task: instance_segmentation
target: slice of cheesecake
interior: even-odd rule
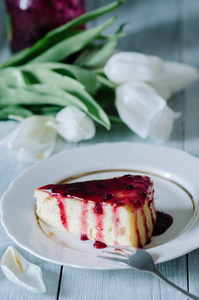
[[[117,177],[109,179],[87,181],[64,184],[51,184],[35,189],[36,205],[36,212],[39,218],[47,224],[56,228],[63,229],[81,236],[81,239],[93,239],[99,242],[109,245],[123,245],[128,246],[141,247],[149,240],[152,235],[156,219],[156,211],[154,205],[154,186],[153,182],[148,176],[132,175],[128,174],[121,177]]]

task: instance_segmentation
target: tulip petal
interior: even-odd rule
[[[121,119],[123,120],[126,125],[138,135],[143,138],[145,138],[148,136],[151,123],[154,119],[163,109],[166,105],[166,101],[160,96],[157,93],[151,86],[145,83],[139,82],[133,82],[127,83],[122,85],[117,88],[116,93],[116,106]]]
[[[1,267],[4,274],[9,280],[21,286],[34,293],[45,293],[46,289],[42,278],[42,272],[40,267],[29,262],[13,247],[11,246],[9,247],[8,247],[1,260]]]
[[[47,125],[48,121],[52,121],[54,117],[44,116],[30,116],[21,122],[18,126],[13,132],[0,142],[0,146],[6,145],[10,150],[17,151],[18,157],[20,161],[28,163],[32,163],[42,158],[47,157],[51,154],[54,147],[56,135],[56,131],[52,128]]]
[[[66,140],[70,142],[78,142],[82,140],[85,140],[93,138],[95,134],[95,125],[92,119],[90,118],[83,112],[78,108],[73,106],[68,106],[60,111],[56,116],[55,121],[51,121],[47,124],[57,130],[58,134],[64,138]]]
[[[177,113],[172,110],[167,106],[165,106],[161,112],[156,116],[150,126],[149,132],[149,136],[150,136],[156,139],[167,140],[168,140],[171,134],[175,120],[180,117],[181,113]]]
[[[164,67],[162,71],[159,75],[159,76],[147,82],[149,83],[153,86],[164,99],[168,99],[172,96],[171,95],[184,89],[189,85],[195,81],[199,79],[199,73],[197,69],[191,66],[179,63],[173,62],[164,62]]]
[[[158,76],[162,71],[164,67],[163,62],[159,57],[146,55],[141,53],[129,52],[120,52],[113,55],[107,62],[104,68],[104,71],[107,77],[113,82],[117,84],[120,84],[131,81],[141,81],[146,82],[150,81]]]

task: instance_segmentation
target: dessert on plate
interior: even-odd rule
[[[85,181],[65,184],[49,184],[35,189],[36,205],[36,212],[38,217],[47,224],[56,228],[62,229],[72,233],[78,234],[82,240],[91,239],[95,240],[96,247],[107,245],[117,245],[141,247],[151,238],[156,220],[156,210],[154,204],[154,185],[152,180],[148,176],[144,176],[127,174],[123,176],[107,179]]]

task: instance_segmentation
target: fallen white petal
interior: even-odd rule
[[[191,66],[180,63],[172,62],[164,62],[164,67],[161,73],[157,77],[147,82],[149,83],[153,86],[164,99],[168,99],[172,96],[171,95],[184,89],[189,85],[195,81],[199,79],[199,73],[197,69]]]
[[[7,146],[9,150],[17,151],[18,157],[20,161],[28,163],[32,163],[42,158],[47,157],[51,154],[54,147],[56,135],[56,131],[52,128],[47,125],[48,122],[53,120],[53,117],[47,116],[30,116],[21,122],[15,130],[9,135],[4,139],[0,141],[0,146]]]
[[[42,278],[42,272],[40,267],[29,262],[13,247],[11,246],[9,247],[8,247],[1,260],[1,267],[4,274],[9,280],[21,286],[34,293],[45,293],[46,289]]]
[[[164,117],[164,122],[161,123],[161,132],[157,132],[156,125],[156,119],[160,119],[160,115],[167,116],[162,112],[167,111],[166,106],[167,108],[166,102],[151,86],[145,83],[139,82],[133,82],[129,83],[123,84],[117,88],[116,93],[116,107],[119,114],[121,118],[128,127],[141,137],[145,138],[150,135],[154,137],[161,138],[163,139],[169,135],[171,131],[175,117],[170,114],[170,118],[168,120]]]
[[[107,62],[104,68],[104,71],[107,77],[114,83],[119,84],[131,81],[143,81],[147,82],[157,77],[161,72],[163,68],[163,61],[159,57],[146,55],[141,53],[129,52],[121,52],[112,56]]]
[[[82,140],[85,140],[93,138],[95,134],[95,125],[92,119],[88,117],[85,113],[78,108],[74,106],[68,106],[60,111],[56,116],[55,121],[51,121],[47,123],[52,127],[57,130],[58,134],[68,141],[71,142],[78,142]]]

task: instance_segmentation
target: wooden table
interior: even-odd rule
[[[133,270],[107,270],[103,271],[79,269],[53,264],[40,259],[19,248],[6,234],[4,229],[0,226],[0,258],[9,245],[13,245],[30,261],[40,266],[43,272],[43,276],[47,290],[45,294],[33,294],[7,280],[0,269],[0,298],[12,300],[23,299],[48,299],[93,300],[124,299],[129,300],[134,299],[139,300],[148,299],[161,300],[187,299],[155,277]],[[136,51],[159,56],[166,60],[181,61],[199,68],[199,2],[195,0],[169,0],[165,1],[153,0],[149,1],[143,0],[129,0],[115,12],[118,16],[116,23],[112,26],[111,31],[115,30],[120,23],[128,22],[125,29],[127,35],[120,42],[118,48],[122,50]],[[144,140],[138,137],[125,126],[113,125],[111,131],[107,132],[103,127],[98,127],[96,137],[90,141],[74,144],[65,143],[59,139],[54,153],[66,149],[104,142],[129,141],[134,143],[139,142],[167,146],[184,150],[199,158],[199,86],[197,81],[184,91],[173,96],[169,101],[169,105],[173,110],[182,112],[181,118],[176,121],[170,140],[166,142],[155,141],[149,138]],[[199,295],[199,249],[173,260],[157,265],[158,269],[170,280],[193,293]],[[0,147],[0,197],[5,192],[12,180],[16,178],[22,171],[31,166],[19,162],[14,154]],[[3,2],[0,0],[0,62],[8,56],[8,50],[5,44],[3,21]],[[101,0],[94,1],[88,0],[87,5],[89,10],[111,1]],[[104,21],[104,17],[96,23]]]

